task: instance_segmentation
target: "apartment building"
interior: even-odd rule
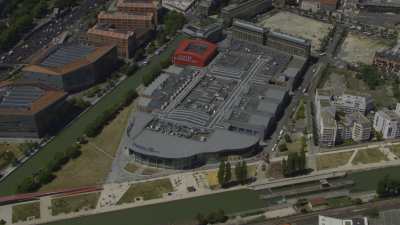
[[[384,109],[379,111],[375,113],[374,119],[373,126],[375,130],[382,133],[384,139],[392,139],[400,137],[400,103],[398,103],[396,107],[396,110],[393,111],[388,109]]]
[[[314,102],[315,108],[316,120],[319,136],[319,141],[321,146],[329,147],[351,140],[358,142],[366,141],[370,139],[372,130],[372,126],[370,120],[365,115],[372,107],[372,101],[366,100],[370,98],[366,95],[344,94],[346,93],[336,96],[334,94],[334,90],[330,89],[317,89]]]

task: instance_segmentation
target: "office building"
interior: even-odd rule
[[[178,12],[185,15],[188,13],[192,12],[195,7],[196,3],[197,5],[198,0],[162,0],[162,7],[166,8],[166,9]]]
[[[100,25],[112,27],[113,29],[123,31],[133,31],[141,29],[154,29],[156,25],[154,21],[154,16],[152,13],[144,14],[125,13],[121,12],[107,12],[103,11],[98,14],[98,22]]]
[[[73,92],[82,90],[94,84],[107,78],[115,69],[117,65],[117,49],[115,45],[110,44],[97,47],[90,45],[72,44],[55,46],[39,57],[33,60],[31,64],[23,67],[23,80],[43,83],[51,87],[59,89],[68,92]]]
[[[140,14],[149,14],[153,15],[155,24],[158,24],[158,6],[157,1],[149,0],[117,0],[117,1],[116,5],[119,12],[131,13]]]

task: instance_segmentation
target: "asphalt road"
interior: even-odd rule
[[[0,54],[0,58],[5,57],[3,63],[8,64],[18,64],[26,61],[32,55],[45,46],[48,46],[50,42],[64,31],[73,30],[79,32],[85,32],[86,28],[80,23],[80,19],[87,15],[97,7],[101,6],[105,2],[102,0],[85,0],[78,6],[59,17],[53,19],[48,23],[35,32],[29,37],[21,44],[16,46],[12,50],[13,52],[10,56],[10,52],[3,52]]]

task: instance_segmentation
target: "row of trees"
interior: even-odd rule
[[[123,103],[118,103],[114,105],[107,110],[103,112],[103,114],[98,117],[91,123],[86,127],[85,134],[89,137],[94,137],[101,133],[101,132],[106,125],[112,120],[116,117],[121,110],[131,104],[133,100],[137,98],[137,94],[136,91],[132,90],[128,92],[124,99]]]
[[[307,168],[306,167],[306,155],[304,150],[299,153],[295,152],[290,152],[286,160],[285,157],[282,161],[282,171],[284,176],[287,177],[291,177],[295,176],[302,175],[308,172]]]
[[[144,74],[142,78],[143,85],[147,87],[149,85],[159,76],[162,70],[161,66],[157,65],[146,71],[148,72]]]
[[[202,213],[197,214],[196,218],[198,225],[205,225],[219,223],[223,223],[227,221],[228,220],[228,216],[226,216],[225,212],[221,209],[216,211],[211,212],[206,215],[200,214]]]
[[[56,177],[54,173],[58,171],[67,163],[71,160],[78,158],[81,154],[81,146],[77,144],[73,144],[67,148],[64,152],[60,152],[56,153],[52,161],[47,164],[45,168],[43,168],[37,172],[34,176],[25,178],[20,184],[17,188],[17,193],[25,193],[37,191],[39,189],[44,185],[49,183]]]
[[[232,168],[230,162],[221,161],[219,167],[219,169],[217,175],[218,181],[221,186],[222,187],[226,187],[230,184],[232,183]],[[248,180],[248,170],[247,163],[244,161],[237,163],[234,170],[236,178],[236,182],[237,182],[241,184],[245,184]]]

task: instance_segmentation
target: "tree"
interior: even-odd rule
[[[242,177],[242,163],[240,162],[238,162],[235,167],[235,175],[238,182],[241,183]]]
[[[282,168],[282,173],[285,177],[288,173],[288,168],[287,161],[284,157],[282,160],[282,166],[281,164]]]
[[[284,136],[286,143],[291,143],[292,141],[292,140],[289,134],[286,133]]]
[[[203,214],[199,213],[196,215],[196,219],[198,223],[198,225],[207,225],[208,223],[207,219],[206,218]]]
[[[219,184],[222,186],[226,185],[225,184],[224,182],[225,180],[225,168],[226,170],[225,162],[222,160],[220,163],[218,172],[217,176]]]
[[[186,21],[185,17],[181,14],[175,11],[169,11],[165,17],[164,22],[165,28],[165,32],[166,34],[171,36],[176,34],[177,31],[182,28]]]
[[[224,184],[228,184],[230,181],[232,177],[231,169],[231,165],[230,162],[227,162],[226,165],[224,179]]]
[[[41,169],[38,173],[36,177],[38,183],[42,184],[41,185],[50,183],[54,178],[54,176],[51,171],[50,171],[47,169]]]
[[[383,140],[383,136],[382,132],[376,131],[375,130],[375,134],[377,141],[382,141]]]
[[[243,161],[242,164],[242,170],[241,168],[242,174],[242,178],[241,176],[242,180],[242,184],[243,184],[247,181],[248,177],[248,169],[246,161]]]
[[[18,193],[26,193],[33,192],[40,188],[40,185],[35,181],[33,177],[26,177],[22,182],[17,188]]]

